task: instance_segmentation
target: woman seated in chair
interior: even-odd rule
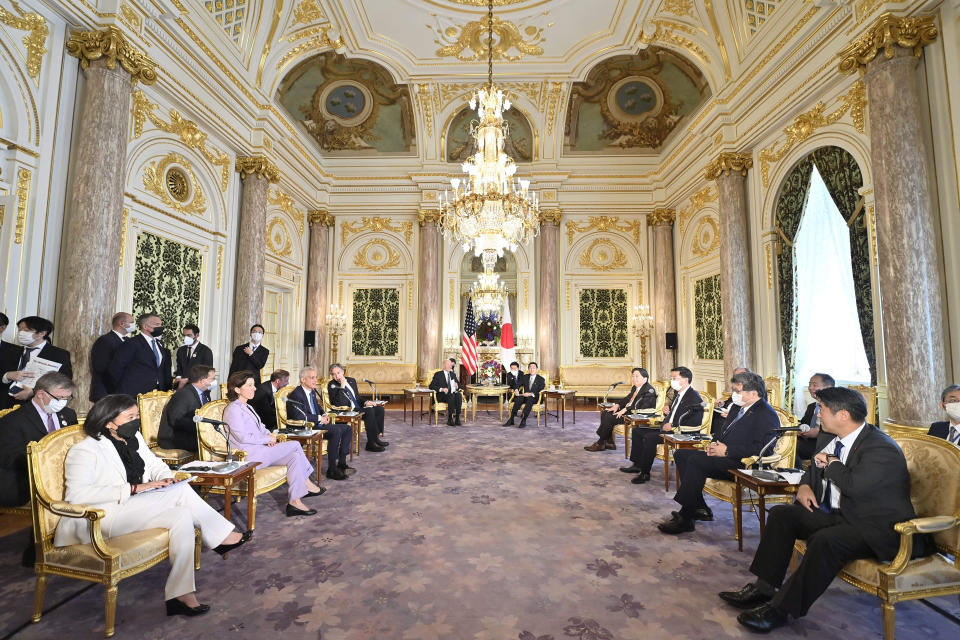
[[[245,543],[252,534],[235,532],[234,525],[211,507],[185,482],[163,491],[152,491],[173,484],[171,469],[152,453],[139,431],[140,423],[137,402],[129,395],[108,395],[94,404],[87,416],[83,428],[88,436],[70,449],[65,460],[65,499],[68,503],[89,505],[106,512],[101,524],[104,537],[110,538],[155,528],[168,529],[171,571],[166,582],[165,593],[167,615],[195,616],[208,612],[209,605],[199,603],[195,590],[194,569],[195,528],[199,528],[203,542],[221,555]],[[90,543],[89,523],[81,518],[61,518],[53,540],[56,547]]]
[[[315,515],[316,510],[308,508],[302,501],[303,497],[319,496],[325,491],[308,479],[314,470],[298,442],[278,442],[276,435],[268,431],[253,408],[248,404],[257,391],[253,374],[247,370],[231,374],[227,383],[227,399],[232,401],[224,410],[223,419],[229,426],[231,445],[247,452],[246,462],[261,462],[261,468],[276,465],[287,466],[288,502],[285,515],[290,516]]]
[[[614,427],[624,422],[624,415],[629,412],[655,408],[657,404],[657,393],[653,386],[648,382],[649,375],[645,368],[632,368],[632,387],[629,393],[614,405],[601,412],[600,424],[597,430],[598,440],[592,444],[583,448],[592,452],[616,449],[615,439],[613,433]]]

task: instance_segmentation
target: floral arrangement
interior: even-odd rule
[[[495,344],[499,338],[501,333],[501,326],[498,317],[494,315],[482,317],[477,327],[476,332],[476,336],[479,342],[489,344]]]
[[[494,385],[500,381],[502,372],[502,367],[500,363],[494,360],[490,360],[481,364],[478,372],[478,376],[482,384],[491,384],[491,379]]]

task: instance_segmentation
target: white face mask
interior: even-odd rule
[[[737,391],[731,393],[731,401],[736,405],[742,407],[745,403],[743,396],[741,392],[735,392]]]
[[[207,391],[211,389],[216,388],[218,383],[216,378],[214,378],[209,384],[207,387]]]
[[[136,329],[136,324],[134,323],[129,323],[131,324],[127,324],[124,328],[125,330],[128,334],[133,333]]]
[[[35,341],[35,337],[33,332],[20,330],[17,335],[17,339],[18,343],[24,346],[30,345]]]
[[[251,342],[258,343],[260,343],[263,337],[262,333],[257,332],[255,333],[251,333]]]
[[[193,345],[194,343],[194,338],[187,336],[186,335],[183,339],[183,345],[188,347]]]
[[[672,388],[676,391],[682,390],[681,389],[681,383],[680,381],[676,379],[672,379],[670,384]]]
[[[949,417],[955,422],[960,422],[960,402],[951,402],[945,404],[945,410]]]
[[[68,400],[64,399],[52,398],[50,402],[42,409],[48,414],[52,414],[57,413],[63,410],[66,406]]]

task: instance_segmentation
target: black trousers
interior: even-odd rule
[[[859,530],[847,522],[840,513],[827,513],[817,510],[810,511],[798,504],[776,506],[771,509],[764,532],[750,568],[753,574],[779,590],[771,603],[795,618],[805,615],[815,601],[828,587],[840,570],[852,560],[874,556]],[[797,538],[807,540],[807,550],[797,570],[783,583]]]
[[[318,424],[317,429],[327,430],[322,439],[328,440],[328,469],[339,464],[341,465],[346,464],[347,457],[350,452],[353,436],[353,429],[350,424],[342,423],[334,423],[332,420],[328,425]]]
[[[724,479],[728,480],[733,478],[728,470],[739,467],[740,461],[724,456],[708,456],[706,452],[702,450],[686,449],[674,450],[674,460],[678,469],[680,481],[680,485],[673,499],[681,505],[680,513],[684,518],[692,519],[697,508],[708,508],[703,496],[703,489],[707,478]]]
[[[661,435],[662,433],[659,428],[641,427],[634,427],[631,431],[631,443],[630,460],[645,473],[649,474],[653,463],[656,457],[658,444],[662,443]]]
[[[601,412],[600,424],[596,432],[601,441],[613,441],[613,430],[616,425],[622,423],[623,421],[622,417],[615,417],[614,412],[605,411]]]
[[[533,406],[536,402],[536,396],[525,397],[521,395],[517,395],[514,399],[510,415],[510,419],[514,418],[518,411],[522,410],[521,420],[524,421],[528,418]]]
[[[437,401],[441,403],[447,403],[448,407],[448,411],[447,412],[448,418],[456,414],[460,414],[462,406],[462,396],[459,392],[451,394],[447,393],[437,393]]]
[[[373,406],[371,407],[363,407],[359,410],[363,413],[364,424],[367,434],[368,441],[376,441],[383,432],[385,415],[385,411],[383,406]]]

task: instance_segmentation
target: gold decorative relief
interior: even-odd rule
[[[142,135],[145,123],[147,119],[157,128],[165,132],[178,136],[183,144],[190,148],[198,150],[210,163],[221,168],[221,190],[225,192],[229,183],[231,164],[230,157],[225,153],[212,148],[207,145],[207,133],[201,131],[196,123],[181,116],[177,110],[171,108],[169,112],[170,122],[165,121],[152,112],[159,106],[150,102],[143,91],[136,91],[133,95],[132,117],[134,128],[134,138],[138,138]]]
[[[676,212],[674,209],[666,208],[656,208],[649,214],[646,217],[647,226],[673,226],[676,216]]]
[[[417,96],[421,114],[423,115],[426,132],[428,137],[433,137],[434,114],[433,107],[433,86],[428,84],[421,84],[417,86]]]
[[[146,85],[152,85],[157,80],[156,63],[138,49],[129,43],[121,31],[115,27],[110,26],[101,31],[93,31],[73,30],[66,46],[69,54],[80,59],[81,69],[87,69],[89,62],[105,58],[108,69],[115,69],[117,62],[130,74],[133,83],[139,81]]]
[[[125,4],[121,6],[120,13],[123,21],[138,32],[142,30],[143,23],[142,18],[131,6]]]
[[[487,56],[487,41],[488,19],[484,17],[461,26],[450,26],[441,31],[438,27],[435,32],[438,38],[435,42],[442,46],[435,52],[438,57],[454,57],[462,61],[475,61]],[[500,19],[494,16],[492,22],[494,44],[492,48],[494,58],[515,61],[526,55],[539,56],[545,51],[538,45],[544,41],[543,28],[531,25],[522,27],[510,21]],[[508,53],[512,50],[517,50],[516,54]]]
[[[655,20],[651,22],[653,32],[649,34],[645,30],[641,34],[639,40],[642,45],[647,45],[659,42],[673,45],[683,49],[706,64],[710,65],[710,57],[701,46],[683,33],[695,34],[697,30],[684,24],[663,20]]]
[[[562,215],[562,210],[559,208],[541,208],[540,213],[540,220],[541,224],[551,224],[559,226]]]
[[[297,208],[292,197],[278,189],[272,192],[268,192],[268,203],[278,206],[298,224],[298,232],[302,238],[305,228],[306,216],[306,212]]]
[[[26,65],[28,75],[36,82],[42,69],[42,59],[47,50],[45,46],[49,31],[45,18],[36,12],[26,12],[20,8],[19,4],[15,1],[11,4],[18,15],[0,7],[0,23],[15,29],[29,32],[22,40],[27,52]]]
[[[748,170],[753,167],[753,162],[752,157],[748,154],[732,152],[723,152],[714,160],[708,165],[705,171],[705,176],[707,180],[715,180],[723,175],[735,172],[740,174],[746,176]]]
[[[608,271],[621,268],[626,266],[626,256],[613,242],[605,238],[598,238],[592,242],[590,246],[582,252],[577,263],[581,266],[596,271]]]
[[[866,70],[866,65],[875,59],[881,51],[886,59],[892,59],[896,47],[913,49],[913,55],[919,58],[922,54],[923,47],[934,42],[938,36],[938,30],[934,22],[934,16],[917,16],[897,17],[890,13],[884,13],[863,35],[842,50],[839,55],[840,61],[838,70],[842,73],[851,73],[858,69],[863,74]]]
[[[278,256],[285,257],[291,256],[293,249],[293,243],[289,235],[281,217],[273,217],[267,225],[265,238],[267,248],[274,254]]]
[[[216,285],[217,289],[221,288],[222,281],[223,263],[223,246],[218,244],[217,253]]]
[[[318,21],[326,19],[326,16],[316,0],[302,0],[295,8],[293,13],[294,17],[294,24],[311,24]]]
[[[698,224],[694,233],[694,237],[692,251],[695,256],[702,257],[713,253],[719,246],[719,232],[717,220],[711,216],[704,216]]]
[[[423,226],[425,224],[437,224],[442,216],[441,212],[436,209],[426,209],[423,208],[419,209],[417,218],[419,226]]]
[[[377,272],[392,268],[400,265],[401,261],[401,256],[385,241],[379,239],[375,239],[366,243],[356,254],[354,258],[354,265],[372,271]]]
[[[811,137],[818,128],[830,125],[838,121],[849,112],[854,126],[860,134],[865,132],[866,91],[863,81],[857,81],[846,94],[839,98],[841,105],[835,110],[829,113],[824,113],[826,108],[823,102],[818,102],[813,109],[796,117],[793,123],[784,129],[786,140],[761,151],[758,157],[761,165],[761,176],[764,187],[769,186],[769,171],[771,163],[779,162],[793,147]]]
[[[411,243],[413,230],[413,221],[407,221],[395,224],[389,218],[379,217],[363,217],[360,222],[353,223],[345,221],[341,224],[342,243],[346,243],[348,237],[352,234],[368,231],[377,232],[390,231],[398,233],[403,233],[407,244]]]
[[[119,265],[123,267],[125,258],[125,241],[127,233],[129,210],[125,207],[122,212],[121,231],[121,236],[119,256]]]
[[[329,227],[334,226],[335,222],[334,216],[325,209],[314,209],[307,212],[308,220],[311,225],[316,224]]]
[[[693,17],[693,0],[665,0],[663,6],[663,11],[681,17]]]
[[[151,163],[144,171],[143,180],[144,187],[167,205],[178,211],[195,214],[201,214],[205,211],[207,204],[205,196],[189,161],[181,155],[174,153],[169,153],[159,161]]]
[[[278,168],[264,156],[260,155],[255,156],[237,157],[235,164],[236,171],[240,173],[242,179],[255,175],[272,183],[279,182],[280,174]]]
[[[718,200],[718,192],[714,190],[710,184],[691,196],[690,204],[679,212],[678,217],[678,225],[679,231],[682,235],[688,220],[708,203],[713,202]]]
[[[634,243],[638,243],[641,225],[640,220],[632,220],[628,222],[621,222],[619,216],[590,216],[586,222],[579,222],[572,220],[568,220],[566,224],[568,239],[568,243],[572,243],[574,236],[577,232],[586,232],[594,229],[601,232],[613,231],[617,231],[625,233],[632,232]]]
[[[546,113],[547,117],[547,134],[552,136],[555,123],[559,114],[558,113],[564,86],[562,82],[553,82],[548,93]]]
[[[18,244],[22,244],[24,240],[32,177],[32,172],[24,168],[18,169],[16,194],[17,206],[17,212],[14,233],[14,243]]]
[[[342,49],[345,45],[342,36],[335,40],[331,40],[328,33],[333,26],[328,24],[320,27],[321,33],[297,45],[284,54],[278,62],[276,66],[276,70],[281,70],[291,61],[308,51],[314,52],[318,52],[331,49]]]

